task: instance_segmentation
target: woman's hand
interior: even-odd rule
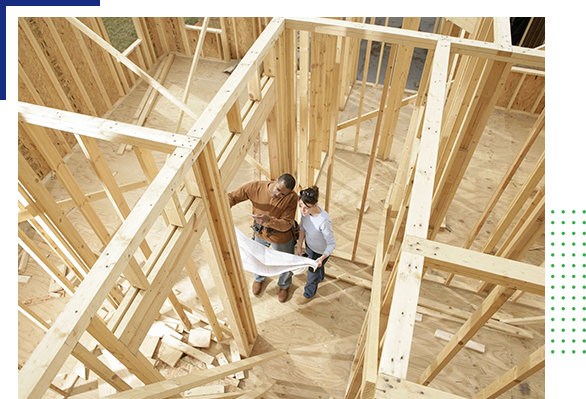
[[[316,259],[318,269],[320,267],[322,267],[322,262],[328,257],[324,255],[320,256],[320,257]]]

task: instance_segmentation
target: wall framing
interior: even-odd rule
[[[345,72],[356,64],[348,49],[354,39],[376,40],[397,46],[426,48],[432,56],[420,97],[414,99],[420,107],[413,120],[410,149],[401,160],[401,176],[391,185],[377,243],[370,305],[357,348],[345,398],[400,398],[417,388],[439,397],[457,397],[425,387],[491,317],[517,290],[544,294],[544,270],[519,261],[544,231],[544,195],[533,200],[496,256],[435,243],[435,237],[490,114],[498,102],[516,65],[545,69],[545,51],[512,46],[501,20],[489,18],[466,19],[469,37],[447,35],[448,22],[435,34],[340,20],[315,18],[274,18],[263,27],[259,18],[252,21],[259,36],[211,102],[184,135],[101,119],[133,82],[131,71],[148,81],[152,88],[189,114],[189,108],[144,71],[162,54],[172,51],[167,42],[146,41],[146,30],[153,36],[165,34],[164,18],[137,22],[145,29],[136,59],[116,51],[100,35],[97,20],[60,18],[43,21],[72,29],[78,43],[87,43],[85,62],[110,72],[111,83],[96,68],[91,85],[100,96],[91,98],[81,90],[67,93],[59,79],[77,80],[85,87],[70,54],[70,78],[58,76],[40,56],[41,67],[36,75],[31,66],[21,61],[23,96],[19,105],[19,128],[30,141],[46,139],[48,133],[73,142],[61,132],[71,132],[89,158],[123,223],[112,236],[104,232],[85,194],[80,192],[62,160],[63,153],[46,141],[42,158],[67,186],[73,202],[87,217],[104,247],[99,256],[83,249],[86,245],[63,216],[60,206],[43,189],[39,176],[22,155],[19,159],[19,191],[21,208],[43,227],[82,282],[73,288],[50,265],[46,266],[73,295],[60,316],[51,325],[42,341],[19,373],[19,398],[41,398],[69,354],[80,357],[85,365],[107,377],[120,392],[110,397],[170,397],[204,382],[204,376],[167,382],[137,350],[162,303],[169,298],[183,323],[190,323],[171,290],[174,276],[185,267],[199,297],[207,297],[187,256],[200,238],[215,261],[215,284],[223,289],[230,331],[242,356],[249,357],[257,332],[235,240],[231,217],[224,193],[262,125],[267,124],[271,179],[287,171],[295,171],[302,188],[319,181],[321,170],[332,170],[339,106],[347,85]],[[491,293],[415,383],[406,380],[419,288],[427,267],[477,277]],[[107,165],[101,163],[95,139],[114,141],[139,148],[149,188],[131,210],[123,200],[120,187],[109,179]],[[111,371],[78,342],[85,331],[106,348],[147,386],[140,391],[114,382]],[[544,367],[543,347],[476,396],[491,397]],[[511,224],[543,177],[540,163],[502,222]],[[164,244],[153,252],[144,238],[159,215],[165,219],[168,231]],[[226,119],[233,137],[224,149],[215,149],[212,142],[214,131]],[[231,374],[281,354],[273,353],[247,358],[217,373]],[[21,28],[30,54],[39,54],[31,27],[41,23],[35,19],[21,19]],[[149,150],[170,154],[161,171],[153,170]],[[541,114],[534,133],[543,131],[545,110],[539,107],[541,92],[528,109]],[[392,126],[383,99],[376,114],[378,126]],[[117,310],[107,324],[97,314],[105,300]],[[132,295],[123,296],[115,287],[121,274],[130,282]],[[296,77],[296,31],[300,31],[300,81]],[[205,310],[211,326],[222,336],[213,312]],[[190,195],[182,204],[176,193],[183,184]],[[518,81],[507,104],[510,109],[521,87]],[[382,128],[379,135],[392,143],[393,131]],[[393,264],[390,281],[382,281],[382,271]],[[238,95],[250,90],[249,103],[240,105]],[[36,249],[22,237],[21,244],[34,257]],[[297,137],[310,146],[306,153],[295,145]],[[142,270],[135,259],[139,253],[148,261]],[[56,42],[54,56],[68,57]],[[383,388],[392,380],[401,381],[388,390]],[[384,89],[390,94],[393,84],[385,81]],[[385,339],[387,331],[393,331],[394,339]],[[236,38],[236,55],[242,53]],[[234,18],[225,25],[235,27]],[[377,150],[375,138],[371,158]],[[301,111],[298,129],[297,106]],[[324,90],[331,85],[341,90]],[[299,86],[299,105],[295,98]]]

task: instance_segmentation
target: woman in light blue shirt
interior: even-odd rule
[[[336,244],[332,227],[332,221],[328,213],[318,206],[319,188],[315,186],[301,191],[299,195],[300,196],[299,203],[301,215],[301,219],[298,243],[296,253],[299,257],[303,253],[302,248],[304,243],[308,257],[317,261],[317,269],[313,270],[310,266],[307,273],[307,283],[306,283],[303,296],[297,299],[297,304],[304,304],[310,301],[316,293],[319,282],[323,280],[325,276],[324,266],[335,247]]]

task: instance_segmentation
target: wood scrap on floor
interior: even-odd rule
[[[357,286],[363,288],[371,290],[372,285],[372,281],[367,279],[356,276],[346,271],[330,258],[326,266],[325,273],[328,277],[331,277]]]
[[[213,364],[214,357],[187,344],[178,339],[173,336],[169,335],[164,335],[162,338],[162,343],[169,347],[170,347],[203,362],[207,364]]]
[[[485,345],[482,344],[474,341],[469,340],[471,341],[466,342],[465,347],[466,348],[473,350],[480,353],[485,353]],[[435,337],[445,341],[449,341],[453,338],[454,334],[449,333],[445,331],[437,329],[434,334]]]
[[[211,331],[200,327],[190,330],[189,334],[188,343],[193,346],[197,348],[209,348],[211,343]]]
[[[230,342],[230,346],[231,358],[232,362],[235,362],[241,360],[241,357],[239,352],[237,346],[236,342],[233,340],[231,341]],[[235,374],[235,378],[239,379],[240,380],[245,378],[244,373],[243,371],[239,371],[239,372]]]
[[[419,306],[418,311],[423,313],[420,308],[425,308],[434,310],[465,321],[471,317],[472,313],[436,302],[422,297],[420,297],[418,301]],[[503,323],[490,318],[484,326],[516,337],[533,339],[533,334],[529,331],[521,328]]]
[[[147,334],[141,345],[139,349],[146,357],[150,358],[154,358],[154,355],[160,340],[160,337],[155,336]]]

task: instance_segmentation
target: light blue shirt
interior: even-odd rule
[[[305,231],[305,243],[312,251],[329,256],[333,251],[336,245],[332,225],[332,221],[328,213],[318,206],[320,212],[318,215],[314,216],[309,215],[301,217],[300,229]]]

